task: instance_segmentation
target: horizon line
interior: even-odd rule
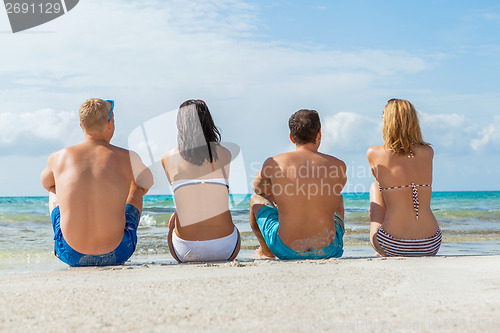
[[[450,193],[471,192],[500,192],[500,190],[440,190],[438,191],[432,191],[432,193]],[[2,198],[44,198],[49,196],[47,195],[14,195],[12,196],[0,196],[0,200]],[[173,196],[173,194],[147,194],[143,196],[145,197],[154,196]],[[343,192],[340,194],[369,194],[369,192]],[[229,195],[251,195],[254,193],[231,193]]]

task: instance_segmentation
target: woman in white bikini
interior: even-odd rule
[[[367,156],[372,172],[376,180],[372,185],[370,191],[370,216],[371,220],[370,237],[371,243],[378,255],[387,256],[427,256],[436,255],[440,247],[442,238],[441,231],[433,214],[430,207],[432,188],[432,163],[434,152],[430,145],[423,141],[418,118],[415,108],[408,100],[390,99],[386,105],[383,115],[383,133],[384,145],[368,148]]]
[[[170,229],[168,240],[169,248],[172,255],[178,262],[203,261],[220,261],[233,260],[238,254],[240,247],[240,238],[238,230],[233,223],[228,204],[229,196],[229,185],[228,181],[231,158],[230,152],[220,144],[221,136],[213,121],[207,105],[201,100],[188,100],[181,104],[177,117],[178,139],[178,146],[164,154],[162,158],[162,164],[168,180],[172,187],[176,208],[169,225]]]

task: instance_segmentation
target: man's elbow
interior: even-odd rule
[[[148,193],[150,188],[142,188],[141,186],[141,188],[143,191],[143,196],[147,194]]]
[[[266,195],[266,193],[264,189],[262,187],[258,186],[253,186],[253,190],[255,194],[259,195],[263,196],[261,195]]]
[[[148,174],[144,183],[145,183],[143,188],[147,191],[146,192],[154,185],[154,180],[153,176],[151,172],[148,172]]]
[[[44,188],[48,191],[51,191],[55,186],[55,185],[54,181],[51,180],[46,177],[45,178],[43,174],[41,178],[41,183]]]
[[[137,176],[135,181],[137,185],[147,191],[154,185],[154,178],[152,172],[147,168],[144,170]]]

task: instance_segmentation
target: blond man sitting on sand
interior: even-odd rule
[[[47,165],[41,176],[42,185],[49,191],[49,205],[54,232],[55,254],[62,261],[71,266],[121,265],[134,253],[137,241],[136,233],[142,209],[143,196],[153,184],[152,174],[136,153],[111,145],[110,141],[115,131],[115,125],[113,111],[115,102],[98,99],[89,99],[84,102],[79,111],[81,126],[84,133],[84,139],[82,143],[58,151],[50,155]]]
[[[343,254],[344,212],[341,192],[347,180],[345,163],[335,157],[318,152],[321,139],[321,126],[318,113],[313,110],[299,110],[289,118],[290,139],[296,146],[296,151],[277,155],[267,159],[254,181],[254,191],[250,203],[250,224],[261,246],[254,253],[255,258],[302,259],[315,259],[339,257]]]

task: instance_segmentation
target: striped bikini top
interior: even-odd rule
[[[392,187],[382,188],[380,184],[378,184],[379,190],[381,192],[387,190],[397,189],[404,188],[412,188],[412,197],[415,213],[416,211],[416,218],[418,221],[419,209],[419,204],[418,191],[417,187],[431,187],[431,185],[429,184],[416,184],[412,182],[411,184],[407,185],[398,186]],[[414,158],[414,154],[412,150],[411,152],[410,150],[408,158]]]

